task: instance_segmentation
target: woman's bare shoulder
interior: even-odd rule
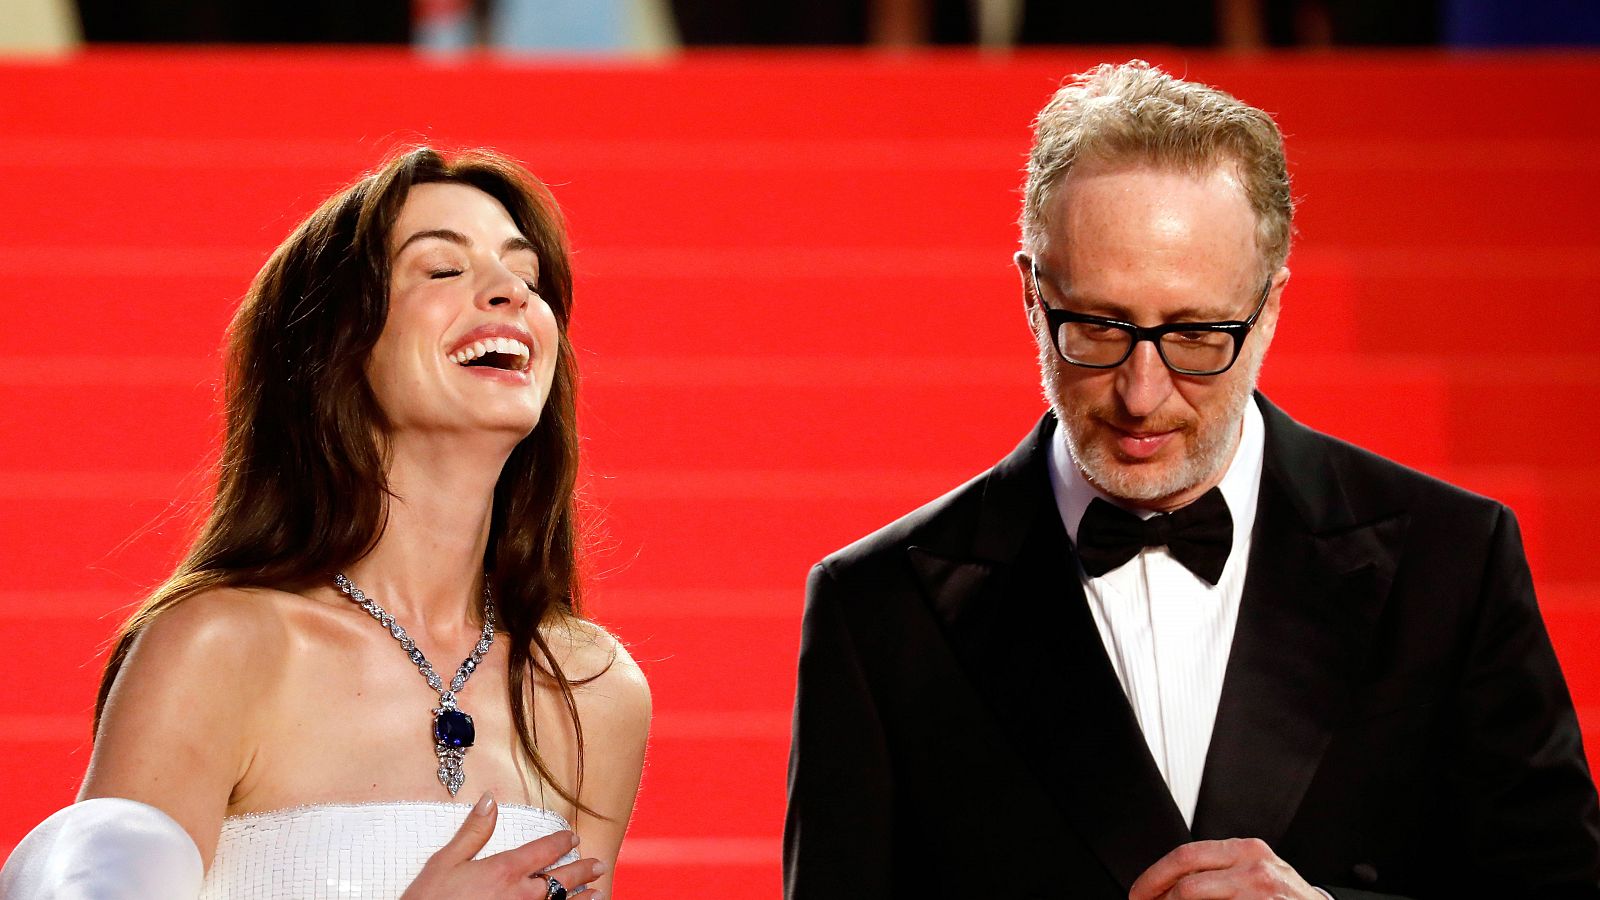
[[[186,828],[208,861],[232,790],[248,767],[263,698],[272,692],[288,652],[294,596],[260,589],[214,588],[184,598],[148,620],[134,639],[106,701],[81,797],[121,797],[143,801],[164,810]]]
[[[296,619],[308,601],[299,595],[260,588],[216,587],[185,597],[148,618],[133,637],[107,700],[102,727],[113,729],[175,715],[185,718],[211,718],[218,725],[246,726],[242,710],[259,709],[259,701],[276,683],[289,659]]]
[[[289,644],[298,608],[308,603],[304,597],[277,590],[246,587],[216,587],[191,595],[160,611],[141,628],[132,645],[126,664],[128,668],[151,666],[193,669],[197,675],[209,673],[212,677],[246,668],[260,675],[261,667],[281,660]]]
[[[650,690],[644,673],[623,642],[597,623],[575,617],[567,617],[561,621],[545,626],[543,633],[564,674],[573,685],[574,699],[588,724],[592,712],[625,728],[647,729],[651,706]]]
[[[254,637],[269,639],[281,633],[290,607],[298,603],[306,603],[305,598],[284,591],[255,587],[220,586],[203,590],[179,600],[161,611],[150,623],[149,632],[164,631],[191,637],[203,637],[214,633],[235,634],[247,632]]]
[[[575,820],[587,843],[602,859],[614,859],[631,814],[642,772],[651,719],[651,694],[645,675],[622,641],[598,624],[573,618],[545,630],[546,639],[573,685],[572,698],[582,722],[584,745],[584,777],[580,797],[599,817],[580,815]]]

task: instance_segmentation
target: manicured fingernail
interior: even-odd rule
[[[593,865],[593,877],[597,878],[604,874],[607,870],[607,867],[604,861],[596,860]]]
[[[595,890],[592,894],[592,900],[603,900],[604,895],[602,891]]]
[[[580,841],[578,834],[574,831],[569,831],[570,839],[570,848],[576,848]]]
[[[491,793],[486,791],[480,798],[475,805],[473,809],[473,814],[480,816],[488,816],[496,804]]]

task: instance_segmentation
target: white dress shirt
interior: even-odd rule
[[[1233,521],[1233,544],[1218,585],[1210,586],[1176,561],[1164,547],[1147,548],[1122,566],[1093,579],[1078,569],[1089,607],[1111,663],[1158,768],[1186,823],[1192,823],[1242,595],[1263,462],[1264,426],[1254,399],[1247,403],[1239,446],[1219,485]],[[1128,508],[1089,484],[1071,457],[1063,429],[1058,427],[1053,438],[1050,473],[1053,493],[1068,536],[1076,543],[1080,522],[1091,500],[1097,498]],[[1155,513],[1131,510],[1146,519]]]

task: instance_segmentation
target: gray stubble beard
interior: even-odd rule
[[[1074,462],[1090,483],[1112,497],[1140,503],[1148,503],[1177,495],[1221,474],[1231,461],[1240,437],[1245,409],[1254,392],[1264,354],[1239,361],[1248,367],[1248,376],[1240,380],[1227,398],[1220,421],[1214,423],[1200,422],[1195,427],[1187,456],[1160,477],[1152,478],[1139,473],[1138,467],[1119,464],[1104,448],[1089,441],[1089,423],[1095,410],[1083,410],[1081,416],[1070,415],[1057,389],[1063,367],[1070,365],[1060,359],[1053,346],[1046,341],[1036,341],[1039,345],[1043,392],[1064,431],[1067,447]]]

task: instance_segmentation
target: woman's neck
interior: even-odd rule
[[[395,442],[390,448],[389,484],[391,492],[385,529],[370,554],[347,568],[346,576],[411,630],[473,630],[480,626],[481,577],[490,524],[494,489],[507,453],[466,453],[455,443],[447,451],[413,442]]]

